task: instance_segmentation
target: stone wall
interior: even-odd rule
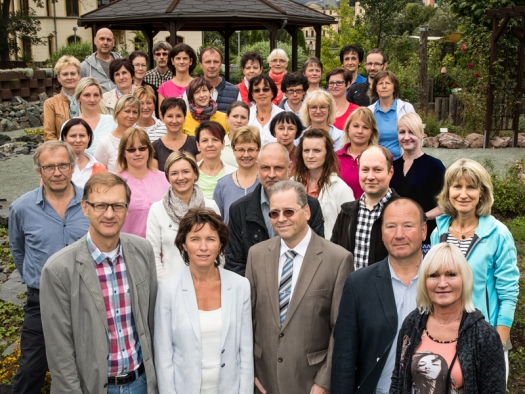
[[[25,73],[14,71],[4,72],[0,73],[0,101],[4,102],[18,96],[30,102],[39,100],[39,94],[44,93],[50,96],[52,96],[57,84],[56,78],[47,77],[45,70],[34,70],[33,74],[31,78]]]

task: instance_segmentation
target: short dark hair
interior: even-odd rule
[[[322,73],[323,69],[323,65],[319,58],[315,57],[309,57],[304,63],[302,67],[302,73],[304,73],[309,66],[312,65],[317,65],[321,70]]]
[[[188,102],[194,104],[194,96],[197,91],[204,87],[206,87],[211,93],[212,87],[211,85],[205,78],[201,77],[195,77],[190,83],[187,88],[187,96]]]
[[[339,56],[341,64],[343,64],[344,58],[345,55],[350,52],[354,52],[357,53],[360,64],[363,61],[364,53],[362,49],[359,45],[351,44],[353,45],[347,45],[342,48],[339,54]]]
[[[225,134],[226,134],[224,128],[220,123],[213,121],[208,120],[200,122],[199,126],[195,130],[195,137],[197,142],[200,142],[200,136],[203,130],[207,130],[215,137],[224,142]]]
[[[126,203],[129,204],[130,203],[131,191],[127,183],[124,179],[117,175],[109,172],[103,172],[95,174],[89,178],[84,187],[84,191],[83,195],[82,200],[87,201],[90,195],[93,191],[96,185],[100,185],[106,188],[111,188],[118,185],[123,185],[125,189],[126,195]]]
[[[398,79],[396,75],[392,72],[388,70],[378,72],[375,76],[368,93],[369,97],[376,99],[380,98],[379,97],[377,91],[377,84],[382,80],[388,77],[393,84],[394,86],[393,96],[395,100],[400,97],[400,84]]]
[[[193,61],[189,67],[189,74],[192,74],[197,65],[197,57],[192,47],[188,45],[183,43],[179,43],[173,47],[170,51],[168,58],[169,58],[168,65],[169,70],[170,70],[174,76],[176,72],[175,66],[172,63],[172,59],[181,52],[185,52],[189,57]]]
[[[388,61],[387,56],[382,50],[378,49],[373,49],[369,51],[366,56],[368,57],[371,54],[380,54],[383,58],[383,63],[389,62]]]
[[[145,58],[146,60],[146,64],[148,61],[148,56],[145,52],[139,50],[132,52],[129,56],[129,60],[132,62],[135,58],[140,57]]]
[[[220,255],[223,255],[229,239],[229,230],[227,226],[219,215],[210,209],[205,208],[196,207],[189,209],[185,216],[181,219],[175,240],[175,244],[179,250],[186,265],[190,264],[189,256],[184,247],[187,236],[196,225],[198,232],[205,224],[209,224],[212,229],[218,233],[220,244],[220,248],[219,253],[214,263],[217,268],[220,264]]]
[[[115,73],[123,67],[130,72],[132,78],[134,78],[134,67],[131,61],[127,58],[118,58],[111,61],[111,62],[109,66],[110,80],[114,83],[115,83],[114,76]]]
[[[253,61],[253,62],[257,61],[262,69],[264,64],[263,61],[262,57],[259,52],[255,51],[248,51],[243,54],[241,58],[241,68],[245,68],[246,65],[249,60]]]
[[[281,90],[284,92],[290,87],[301,85],[306,93],[309,87],[309,84],[307,79],[302,73],[298,72],[291,72],[285,74],[282,80],[281,85]]]
[[[327,73],[326,78],[326,83],[328,84],[331,77],[335,75],[341,74],[345,83],[346,84],[351,83],[352,79],[352,77],[351,73],[347,70],[339,67],[334,69]]]
[[[178,98],[170,97],[163,100],[160,106],[160,112],[162,117],[164,117],[167,111],[172,108],[178,108],[183,112],[184,116],[186,116],[187,110],[187,106],[185,102],[182,98]]]
[[[219,48],[215,46],[208,46],[200,50],[198,57],[199,63],[202,63],[202,58],[203,54],[209,51],[214,51],[218,53],[219,53],[221,62],[222,63],[224,58],[223,55],[223,54]],[[262,63],[261,66],[262,68]]]
[[[270,125],[270,132],[273,137],[276,137],[275,130],[276,126],[281,123],[289,123],[295,125],[297,129],[294,139],[298,139],[301,135],[304,128],[300,119],[296,114],[290,111],[284,111],[279,113],[271,120]]]
[[[93,137],[93,132],[89,124],[84,120],[80,118],[73,118],[66,122],[63,127],[61,133],[61,140],[64,141],[67,136],[68,133],[72,127],[77,125],[81,125],[85,128],[89,138],[89,141],[87,147],[88,148],[92,145]]]
[[[276,97],[278,93],[278,89],[277,86],[273,80],[266,74],[260,74],[260,75],[253,77],[250,81],[248,93],[248,99],[251,103],[252,102],[254,101],[253,96],[253,92],[254,86],[260,84],[263,80],[264,82],[264,86],[266,87],[270,87],[270,88],[272,92],[272,100]]]

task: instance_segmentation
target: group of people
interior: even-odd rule
[[[96,52],[83,62],[65,55],[55,67],[62,91],[44,103],[45,141],[34,153],[34,167],[41,180],[40,187],[20,197],[10,208],[9,239],[15,263],[28,288],[18,373],[13,381],[15,393],[39,393],[47,368],[51,371],[53,392],[120,393],[123,387],[134,393],[363,393],[505,393],[509,338],[517,299],[519,274],[513,238],[507,228],[490,214],[494,196],[489,173],[476,161],[461,159],[446,170],[439,160],[422,152],[423,124],[412,105],[400,99],[399,81],[387,68],[386,54],[376,49],[366,55],[367,79],[357,72],[365,54],[357,44],[341,49],[341,67],[326,73],[327,91],[319,88],[324,65],[316,58],[307,59],[301,72],[287,72],[288,57],[280,48],[268,56],[269,74],[263,74],[263,59],[254,51],[240,57],[245,79],[235,87],[221,76],[222,53],[215,47],[206,47],[197,55],[189,45],[158,42],[152,47],[156,66],[147,72],[147,54],[138,51],[123,59],[112,50],[114,42],[111,30],[103,28],[95,36]],[[191,74],[199,63],[203,77]]]

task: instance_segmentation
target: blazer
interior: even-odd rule
[[[276,237],[253,246],[249,251],[246,275],[251,284],[251,289],[254,335],[255,375],[269,394],[309,393],[314,383],[330,390],[330,377],[333,343],[331,336],[337,317],[344,281],[354,268],[352,254],[340,247],[329,242],[312,231],[310,240],[284,323],[280,323],[278,292],[278,266],[280,251],[281,237]]]
[[[113,89],[103,94],[102,99],[99,105],[100,105],[101,113],[113,115],[115,110],[116,105],[118,100],[116,94],[116,89]]]
[[[108,326],[105,305],[94,263],[86,244],[86,235],[79,240],[50,257],[42,270],[40,296],[43,328],[46,344],[47,359],[52,378],[51,394],[89,393],[96,394],[107,393],[108,379]],[[157,292],[157,281],[152,247],[147,240],[133,235],[121,233],[120,238],[123,250],[132,301],[132,309],[140,344],[147,381],[148,394],[157,394],[157,383],[153,357],[154,309]]]
[[[69,108],[70,110],[70,103],[68,98],[61,92],[50,98],[44,101],[43,111],[44,129],[44,141],[55,140],[60,139],[61,130],[64,123],[70,119]]]
[[[398,323],[397,312],[388,262],[388,257],[383,260],[355,272],[348,277],[345,284],[340,304],[339,315],[334,332],[334,348],[332,361],[333,365],[331,377],[331,394],[343,393],[348,394],[365,394],[374,393],[381,375],[391,347],[396,345],[394,341],[397,331]]]
[[[199,394],[201,389],[202,353],[200,321],[196,295],[189,267],[184,268],[160,283],[155,312],[156,331],[154,341],[156,350],[155,359],[160,394]],[[253,342],[250,303],[250,289],[248,281],[243,277],[219,267],[221,282],[221,310],[222,318],[221,363],[218,393],[223,394],[252,394],[254,385],[253,362]]]

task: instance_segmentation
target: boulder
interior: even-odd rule
[[[436,137],[425,137],[422,142],[422,147],[428,147],[435,148],[439,147],[439,143]]]
[[[490,140],[489,146],[496,149],[508,147],[510,142],[510,137],[494,137],[496,138]]]
[[[472,133],[468,135],[464,138],[469,142],[469,147],[472,148],[483,148],[484,140],[484,136],[480,134],[474,133]]]
[[[4,134],[0,134],[0,145],[3,145],[7,143],[11,142],[11,137],[8,136]]]
[[[24,154],[25,155],[29,154],[30,150],[28,147],[19,147],[14,149],[14,153],[20,155]]]
[[[469,147],[469,142],[463,138],[455,134],[451,133],[441,133],[437,138],[440,147],[451,149],[464,149]]]
[[[519,133],[518,136],[518,141],[517,146],[522,148],[525,147],[525,133]]]

